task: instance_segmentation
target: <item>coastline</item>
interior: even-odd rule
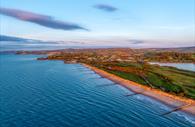
[[[110,80],[125,87],[131,91],[135,93],[144,95],[154,99],[163,103],[171,107],[173,107],[173,110],[177,111],[178,110],[183,111],[190,114],[195,115],[195,100],[190,99],[173,95],[159,90],[157,89],[153,89],[147,86],[139,84],[135,82],[128,80],[124,79],[113,74],[111,74],[107,72],[92,66],[85,64],[81,64],[84,66],[92,70],[101,76]]]

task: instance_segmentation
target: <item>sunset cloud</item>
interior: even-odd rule
[[[53,17],[45,15],[39,14],[38,14],[31,12],[15,9],[5,8],[0,8],[0,14],[8,16],[15,18],[19,20],[25,21],[33,23],[46,27],[54,29],[69,30],[84,30],[88,31],[89,30],[77,24],[66,22],[55,20]]]

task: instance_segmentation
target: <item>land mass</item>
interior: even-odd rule
[[[63,60],[66,62],[71,62],[69,63],[76,62],[82,63],[85,62],[89,62],[87,63],[96,62],[135,62],[139,61],[148,62],[156,62],[183,63],[195,63],[195,47],[186,47],[182,48],[152,48],[140,49],[120,48],[108,48],[88,49],[70,49],[54,50],[34,51],[18,51],[17,54],[49,54],[48,58],[46,59],[56,59]]]

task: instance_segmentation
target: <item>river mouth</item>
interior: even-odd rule
[[[0,122],[2,126],[14,126],[18,127],[25,126],[53,126],[51,127],[68,126],[72,127],[79,126],[114,126],[123,127],[131,125],[134,126],[141,126],[140,123],[144,126],[171,126],[175,127],[180,126],[188,127],[193,125],[195,121],[194,117],[181,112],[177,112],[163,117],[159,115],[172,109],[161,103],[142,95],[138,95],[130,97],[125,97],[125,95],[133,93],[120,85],[111,85],[113,82],[107,79],[101,79],[99,76],[83,66],[79,64],[65,64],[61,61],[37,61],[36,58],[41,56],[33,55],[15,55],[9,54],[7,55],[0,55],[0,69],[1,99],[0,103],[1,107],[0,114]]]

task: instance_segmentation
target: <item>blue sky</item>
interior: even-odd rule
[[[83,42],[82,45],[105,45],[141,47],[167,47],[190,46],[195,45],[195,0],[56,0],[3,0],[0,5],[1,7],[0,21],[1,29],[0,33],[4,35],[44,40],[65,41],[74,41]],[[31,16],[38,18],[36,21]],[[25,13],[25,19],[22,17]],[[22,11],[23,15],[20,15]]]

